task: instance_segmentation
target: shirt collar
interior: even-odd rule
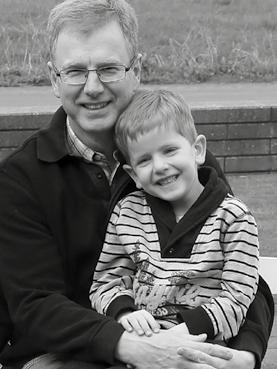
[[[66,122],[67,132],[67,142],[69,149],[69,154],[73,156],[83,157],[82,158],[87,161],[95,164],[102,168],[110,184],[111,184],[114,176],[117,169],[120,164],[116,156],[115,151],[113,156],[116,160],[116,165],[112,169],[105,155],[102,153],[95,151],[83,143],[76,135],[70,125],[69,121],[67,116]]]
[[[81,157],[90,162],[91,162],[95,161],[95,157],[96,157],[96,162],[98,158],[98,162],[102,157],[102,161],[105,161],[106,159],[104,155],[100,153],[98,153],[87,146],[78,138],[71,127],[67,116],[66,124],[67,130],[67,142],[69,147],[69,151],[71,155]]]

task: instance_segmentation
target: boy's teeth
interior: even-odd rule
[[[159,179],[159,183],[162,185],[165,185],[173,182],[176,181],[177,177],[178,176],[171,176],[164,179],[160,180]]]

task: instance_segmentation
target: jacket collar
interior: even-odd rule
[[[37,157],[41,160],[47,162],[56,162],[63,158],[69,154],[67,145],[66,130],[66,113],[61,106],[56,112],[51,120],[50,125],[46,128],[41,130],[37,133],[38,137],[37,142]]]
[[[172,231],[171,238],[175,238],[175,227],[177,232],[178,237],[183,233],[188,232],[198,224],[202,224],[208,217],[220,204],[228,193],[228,187],[221,178],[219,178],[215,169],[210,167],[201,167],[198,171],[199,180],[204,187],[204,190],[196,201],[181,220],[176,224],[175,216],[172,208],[169,203],[147,194],[146,195],[147,200],[153,214],[155,221],[161,223]]]

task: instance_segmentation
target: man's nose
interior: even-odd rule
[[[88,74],[86,82],[84,86],[84,92],[89,95],[99,94],[99,93],[103,92],[104,88],[104,86],[100,79],[99,79],[98,75],[95,70],[92,70],[88,71]]]

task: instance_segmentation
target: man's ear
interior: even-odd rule
[[[135,173],[130,165],[126,164],[125,165],[124,163],[123,168],[127,173],[133,180],[135,183],[137,188],[139,189],[143,188],[142,187]]]
[[[203,135],[198,135],[196,139],[194,144],[195,152],[195,158],[197,165],[201,165],[204,164],[206,156],[206,137]]]
[[[53,63],[50,60],[47,64],[49,72],[49,75],[53,90],[54,93],[57,98],[60,98],[60,81],[58,81],[58,77],[54,69]]]

